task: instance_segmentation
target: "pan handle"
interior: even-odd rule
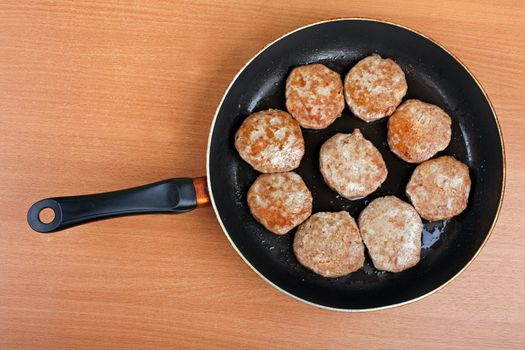
[[[209,196],[205,177],[192,179],[188,178],[179,178],[166,180],[133,188],[110,192],[86,195],[50,198],[39,201],[32,205],[27,214],[28,225],[34,230],[41,233],[48,233],[97,220],[130,215],[158,213],[181,213],[186,212],[209,203]],[[45,224],[39,217],[42,210],[51,208],[55,216],[51,222]]]

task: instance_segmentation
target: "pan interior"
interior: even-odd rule
[[[218,111],[210,140],[208,162],[211,190],[219,217],[230,238],[238,250],[260,274],[282,289],[302,299],[319,305],[338,309],[357,310],[384,307],[409,301],[435,290],[455,276],[475,255],[489,233],[497,213],[502,192],[504,162],[498,125],[490,105],[481,89],[465,68],[439,46],[412,31],[388,23],[366,20],[337,20],[306,27],[282,38],[265,49],[241,72],[228,91]],[[292,244],[295,231],[283,236],[274,235],[257,223],[250,214],[246,201],[246,192],[259,174],[240,158],[234,147],[234,134],[244,119],[253,112],[269,108],[286,109],[284,95],[285,79],[294,66],[312,63],[322,63],[344,76],[354,64],[372,53],[393,59],[405,70],[408,86],[407,98],[415,98],[438,105],[452,117],[452,139],[449,147],[438,155],[452,155],[469,165],[472,182],[468,208],[460,215],[447,221],[424,223],[422,258],[419,265],[397,274],[375,270],[368,256],[363,269],[344,277],[333,279],[323,278],[302,267],[293,255]],[[386,141],[386,119],[368,124],[355,117],[346,107],[342,116],[325,130],[303,130],[307,152],[297,170],[313,194],[314,212],[346,210],[355,218],[370,201],[383,195],[394,195],[406,201],[405,187],[415,166],[402,161],[390,151]],[[389,170],[388,178],[378,190],[364,199],[352,201],[344,199],[325,184],[318,168],[319,150],[322,143],[336,133],[349,133],[357,128],[380,150]]]

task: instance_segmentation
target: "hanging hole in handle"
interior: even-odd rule
[[[41,223],[46,224],[50,224],[54,219],[56,215],[54,210],[52,208],[48,207],[44,208],[39,212],[38,218]]]
[[[52,198],[47,199],[34,203],[29,210],[27,216],[28,223],[33,230],[42,233],[47,233],[55,231],[62,226],[62,211],[58,202]]]

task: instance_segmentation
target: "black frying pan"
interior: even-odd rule
[[[208,198],[204,179],[174,179],[133,189],[102,194],[48,199],[35,203],[28,212],[28,222],[33,229],[40,232],[50,232],[101,218],[154,212],[167,213],[188,211],[210,199],[224,232],[241,257],[266,281],[285,293],[310,304],[337,310],[358,311],[389,307],[420,299],[446,285],[461,273],[479,252],[493,229],[502,201],[505,177],[504,151],[499,125],[493,108],[478,82],[460,62],[441,46],[424,36],[400,25],[369,19],[338,19],[313,24],[296,30],[276,40],[256,55],[235,77],[220,103],[211,128],[207,156],[207,175]],[[317,275],[299,265],[291,249],[294,232],[279,237],[266,230],[252,218],[246,203],[246,192],[259,174],[240,158],[233,145],[235,132],[245,117],[253,112],[269,108],[285,109],[284,90],[286,77],[294,66],[311,63],[322,63],[343,75],[359,60],[374,52],[393,59],[405,70],[409,89],[406,98],[415,98],[438,105],[452,117],[452,142],[441,154],[449,154],[468,164],[473,182],[468,207],[461,215],[447,221],[425,223],[422,246],[422,259],[415,267],[397,274],[375,270],[368,257],[363,269],[344,277],[329,279]],[[389,150],[386,140],[386,119],[369,124],[362,122],[345,109],[342,116],[325,130],[303,130],[307,152],[297,170],[313,193],[314,212],[347,210],[354,218],[374,198],[391,194],[407,200],[404,190],[414,166],[399,159]],[[350,201],[340,197],[325,184],[318,169],[318,155],[321,144],[337,132],[350,132],[357,127],[381,152],[389,170],[388,178],[376,192],[361,200]],[[46,225],[39,220],[39,211],[49,207],[55,211],[55,219]]]

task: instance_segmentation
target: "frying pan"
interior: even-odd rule
[[[297,29],[271,43],[253,57],[234,78],[219,105],[210,130],[207,154],[207,178],[190,179],[186,178],[173,179],[131,189],[101,194],[46,199],[33,204],[28,213],[28,223],[37,232],[51,232],[90,221],[117,216],[150,213],[175,213],[187,211],[211,201],[217,217],[232,246],[252,269],[275,288],[306,303],[333,310],[363,311],[392,307],[420,299],[436,291],[457,277],[472,261],[486,242],[495,224],[501,205],[505,181],[505,163],[503,143],[499,123],[489,100],[480,85],[464,65],[447,50],[427,37],[401,25],[370,19],[349,18],[324,21]],[[332,279],[319,276],[301,266],[296,259],[291,248],[294,232],[281,236],[272,234],[253,219],[246,204],[246,192],[258,175],[237,153],[234,147],[234,134],[246,116],[253,112],[269,108],[285,109],[284,91],[286,78],[292,67],[310,63],[322,63],[344,76],[356,62],[374,52],[395,60],[405,72],[409,89],[406,98],[415,98],[438,105],[452,117],[452,139],[447,149],[440,153],[454,156],[469,165],[472,183],[468,207],[462,214],[447,221],[425,222],[422,243],[421,261],[414,267],[398,274],[376,270],[367,256],[363,269],[343,277]],[[386,140],[386,118],[369,124],[360,121],[346,108],[342,116],[324,130],[303,130],[306,148],[305,155],[297,170],[313,194],[313,212],[347,210],[355,218],[372,199],[386,195],[395,195],[406,201],[404,189],[415,166],[399,159],[389,150]],[[380,150],[389,170],[388,178],[377,191],[362,200],[349,201],[339,196],[324,183],[318,168],[319,150],[322,143],[337,132],[348,133],[359,127],[364,135]],[[50,207],[56,214],[51,223],[40,222],[39,212]]]

